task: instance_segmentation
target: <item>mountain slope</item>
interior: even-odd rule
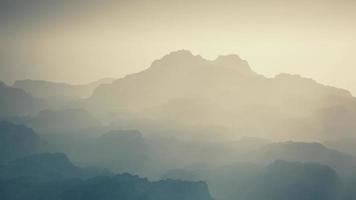
[[[33,153],[40,151],[43,147],[43,141],[37,136],[33,130],[22,125],[17,125],[7,122],[0,121],[0,162],[4,162]]]
[[[64,154],[56,153],[46,153],[33,155],[12,161],[4,165],[0,165],[0,199],[9,200],[36,200],[40,199],[53,200],[85,200],[98,199],[107,200],[111,199],[134,200],[212,200],[206,183],[202,182],[183,181],[173,180],[165,180],[152,182],[145,178],[141,178],[137,176],[126,174],[111,176],[111,173],[83,168],[80,168],[72,164]]]
[[[333,168],[341,175],[348,175],[356,173],[356,159],[349,155],[339,151],[327,148],[321,144],[317,143],[291,142],[282,142],[280,143],[275,143],[269,144],[253,152],[246,154],[244,157],[249,161],[260,163],[270,163],[276,160],[296,161],[303,162],[311,162],[320,163],[324,165],[327,165]]]
[[[7,85],[1,82],[0,83],[0,117],[5,117],[18,115],[22,115],[33,114],[35,113],[44,107],[45,107],[45,103],[44,101],[34,97],[30,94],[21,89],[14,88]]]
[[[90,96],[93,90],[101,84],[105,84],[110,83],[115,80],[110,78],[106,78],[91,83],[80,85],[74,85],[63,83],[59,83],[46,81],[36,80],[19,80],[14,83],[13,87],[22,89],[28,92],[37,97],[44,98],[60,98],[58,97],[67,98],[84,98]]]
[[[111,199],[136,200],[168,200],[166,199],[175,200],[213,200],[209,193],[206,183],[202,182],[196,182],[172,180],[166,180],[151,182],[146,179],[140,178],[137,176],[133,176],[129,174],[122,174],[112,177],[97,177],[86,181],[77,187],[67,191],[62,194],[63,199],[74,199],[82,200]]]
[[[42,153],[38,154],[34,154],[22,157],[11,161],[7,163],[2,165],[0,171],[0,179],[15,179],[23,177],[27,177],[42,181],[46,181],[61,180],[71,178],[87,178],[94,177],[100,175],[110,175],[110,173],[105,170],[100,170],[89,168],[81,168],[76,166],[69,160],[65,154],[59,153]]]
[[[82,131],[88,131],[88,135],[89,133],[88,129],[93,128],[99,127],[101,125],[99,121],[90,113],[83,109],[45,109],[40,111],[37,115],[21,117],[17,117],[9,119],[18,123],[24,124],[34,129],[41,134],[46,133],[71,133],[71,134]]]
[[[340,183],[340,181],[335,171],[327,166],[310,163],[304,163],[280,161],[276,161],[265,168],[259,176],[244,199],[249,200],[260,200],[264,199],[283,200],[287,199],[292,200],[335,200],[338,194],[338,190]]]
[[[263,137],[273,136],[279,139],[309,139],[332,138],[337,137],[336,134],[348,134],[356,129],[356,127],[352,121],[356,120],[356,100],[348,91],[320,84],[312,80],[295,75],[281,74],[273,78],[267,78],[252,71],[247,62],[235,55],[221,56],[214,60],[207,60],[199,56],[195,56],[188,51],[182,50],[165,55],[162,59],[153,62],[150,68],[138,73],[129,75],[110,84],[104,84],[98,87],[88,101],[88,107],[94,107],[111,113],[116,112],[124,112],[133,113],[142,118],[157,122],[169,128],[182,127],[218,127],[231,135]],[[346,121],[330,118],[337,112],[339,119],[350,119]]]
[[[223,90],[233,89],[229,82],[233,83],[240,80],[234,80],[234,74],[238,74],[245,79],[253,78],[257,76],[249,67],[246,62],[242,61],[238,57],[228,58],[230,65],[226,66],[219,66],[225,58],[221,57],[215,61],[211,62],[204,59],[199,56],[195,56],[187,51],[178,51],[168,55],[159,60],[154,61],[150,68],[146,70],[136,74],[129,75],[122,79],[120,79],[111,84],[101,85],[95,91],[92,97],[93,101],[97,100],[101,103],[106,100],[109,106],[114,108],[133,109],[140,109],[147,108],[165,103],[173,99],[186,97],[188,98],[193,97],[210,98],[212,90],[216,90],[225,89]],[[231,66],[234,59],[239,66]]]

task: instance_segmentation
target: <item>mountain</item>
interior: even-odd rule
[[[356,173],[356,158],[342,152],[328,148],[319,143],[290,142],[283,142],[279,143],[275,143],[269,144],[257,150],[244,155],[247,161],[259,163],[271,163],[276,160],[296,161],[303,162],[311,162],[320,163],[324,165],[328,165],[337,171],[340,175],[347,176]]]
[[[2,166],[1,175],[0,177],[3,179],[7,179],[19,177],[24,177],[28,176],[33,177],[44,179],[56,179],[64,177],[74,176],[79,169],[71,163],[67,157],[63,154],[42,153],[44,154],[36,154],[17,159],[10,162]]]
[[[182,169],[170,170],[163,174],[163,178],[170,178],[182,180],[202,180],[207,182],[209,186],[209,190],[215,199],[224,200],[244,199],[244,197],[249,188],[255,184],[255,180],[261,172],[263,167],[257,164],[249,163],[244,163],[236,163],[231,165],[227,165],[218,167],[211,167],[207,166]]]
[[[282,140],[290,139],[305,140],[336,138],[342,135],[347,135],[356,130],[356,124],[351,122],[356,121],[356,100],[348,91],[320,84],[313,80],[296,75],[282,74],[272,78],[267,78],[254,72],[246,61],[235,55],[220,56],[214,60],[206,60],[200,56],[196,56],[185,50],[173,52],[156,61],[147,69],[138,73],[129,75],[110,84],[104,84],[97,87],[86,103],[89,108],[99,108],[101,112],[116,113],[122,117],[118,120],[127,119],[135,121],[134,126],[148,129],[156,127],[167,130],[177,130],[182,127],[193,130],[209,130],[223,137],[238,137],[242,136],[257,137],[271,137]],[[128,113],[125,119],[124,113]]]
[[[38,114],[30,116],[19,117],[15,117],[8,120],[18,123],[24,124],[34,129],[38,132],[42,134],[53,133],[58,133],[62,134],[69,133],[73,134],[74,133],[80,133],[86,131],[89,135],[89,128],[96,128],[101,126],[101,124],[92,114],[85,110],[80,108],[70,108],[68,109],[47,109],[41,110]]]
[[[63,154],[57,153],[43,153],[29,156],[12,161],[4,165],[0,165],[0,199],[7,200],[36,200],[40,199],[53,200],[81,200],[100,199],[107,200],[111,199],[134,200],[164,200],[168,199],[175,200],[212,200],[206,183],[202,182],[183,181],[173,180],[164,180],[152,182],[145,178],[141,178],[127,173],[114,176],[107,172],[78,167],[72,164],[70,160]]]
[[[18,125],[8,122],[0,121],[0,163],[24,156],[29,154],[34,153],[41,151],[44,147],[44,142],[36,134],[33,130],[22,125]]]
[[[140,178],[137,176],[133,176],[129,174],[123,174],[112,177],[97,177],[86,181],[78,187],[63,193],[62,198],[69,200],[75,199],[82,200],[111,199],[134,200],[168,200],[166,199],[175,200],[213,200],[209,193],[206,183],[202,182],[196,182],[172,180],[166,180],[151,182],[146,179]]]
[[[327,166],[310,163],[304,163],[280,161],[276,161],[265,168],[250,188],[247,195],[244,199],[249,200],[261,200],[265,199],[278,200],[335,200],[338,194],[341,183],[335,171]]]
[[[104,167],[108,167],[113,170],[120,172],[128,172],[136,174],[143,171],[148,163],[148,148],[145,140],[140,132],[136,130],[113,130],[103,134],[99,137],[94,139],[91,145],[87,147],[86,153],[76,156],[79,159],[87,158],[86,162],[94,166]]]
[[[42,100],[34,97],[30,94],[21,89],[14,88],[7,85],[1,82],[0,83],[0,118],[5,118],[10,116],[23,115],[33,114],[44,108],[46,103]]]
[[[346,138],[342,138],[334,140],[329,140],[324,142],[325,145],[334,149],[347,153],[351,155],[356,156],[356,138],[354,137],[350,137]]]
[[[73,85],[65,83],[60,83],[38,80],[18,80],[14,83],[13,87],[22,89],[36,97],[45,98],[85,98],[90,96],[93,90],[97,87],[102,84],[106,84],[110,83],[115,80],[111,78],[106,78],[91,83],[80,85]]]
[[[232,84],[240,81],[232,76],[237,74],[246,79],[254,78],[258,75],[251,71],[247,63],[241,60],[236,56],[220,57],[215,61],[211,62],[199,56],[195,56],[187,51],[177,51],[166,56],[159,60],[154,61],[150,68],[146,70],[136,74],[129,75],[110,84],[101,85],[96,89],[91,97],[93,101],[97,100],[101,103],[105,102],[111,108],[133,109],[134,110],[148,108],[179,98],[183,98],[185,94],[189,99],[198,96],[209,98],[213,95],[210,91],[222,89],[229,91],[233,85],[226,84],[229,80]],[[224,66],[220,64],[226,59],[230,65]],[[232,65],[235,60],[237,62],[237,66]],[[230,78],[224,81],[220,78]]]
[[[355,191],[356,185],[356,175],[352,175],[354,176],[349,177],[342,188],[339,197],[340,195],[339,200],[351,200],[356,199],[356,189]]]
[[[69,160],[65,154],[59,153],[41,153],[39,154],[34,154],[19,158],[9,162],[1,166],[0,173],[0,179],[14,179],[24,177],[30,177],[41,181],[45,181],[60,180],[70,178],[88,178],[93,177],[99,175],[109,175],[110,173],[104,170],[99,170],[88,168],[80,168],[76,166]]]
[[[280,160],[276,160],[266,165],[262,165],[243,162],[217,168],[205,169],[198,169],[190,171],[184,170],[169,172],[164,176],[169,177],[175,177],[179,178],[189,174],[188,180],[194,179],[206,181],[212,194],[216,199],[223,200],[232,200],[236,199],[253,200],[262,200],[267,199],[271,200],[294,199],[312,200],[317,199],[322,200],[326,199],[333,200],[339,200],[338,196],[354,195],[355,193],[351,189],[354,185],[354,179],[345,183],[336,172],[335,170],[328,166],[310,162],[295,162]],[[341,188],[345,188],[342,192]]]
[[[110,144],[122,143],[123,145],[126,144],[131,144],[138,141],[142,142],[143,140],[142,134],[137,130],[112,130],[100,136],[99,141],[104,144],[110,146]]]

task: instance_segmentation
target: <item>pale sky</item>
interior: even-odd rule
[[[163,1],[151,0],[45,0],[0,0],[0,80],[10,83],[17,79],[37,79],[73,83],[83,83],[106,77],[119,77],[145,69],[153,61],[174,50],[187,49],[211,60],[222,54],[236,54],[249,62],[254,71],[270,77],[282,72],[287,73],[300,74],[326,84],[347,89],[356,94],[356,11],[356,1],[352,0],[203,0],[167,0]]]

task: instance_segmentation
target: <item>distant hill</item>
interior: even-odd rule
[[[91,128],[82,130],[69,130],[65,128],[58,128],[57,133],[49,134],[44,134],[50,132],[45,132],[41,135],[49,145],[49,146],[53,152],[63,152],[72,160],[77,163],[87,166],[91,166],[101,168],[106,168],[118,173],[126,172],[136,174],[147,176],[146,172],[152,163],[151,158],[156,154],[149,147],[146,140],[140,132],[136,130],[114,130],[108,131],[104,128],[100,129]],[[161,165],[157,160],[154,167],[156,168]]]
[[[109,173],[82,168],[77,167],[71,163],[64,154],[44,153],[46,154],[37,154],[19,159],[0,166],[0,199],[9,200],[36,200],[40,199],[53,200],[95,200],[99,199],[144,200],[212,200],[206,183],[202,182],[167,180],[152,182],[140,177],[128,174],[124,174],[113,176]]]
[[[143,137],[141,133],[137,130],[112,130],[100,136],[99,141],[100,142],[110,146],[111,144],[122,143],[122,145],[130,145],[136,142],[139,142],[143,140]]]
[[[112,83],[99,86],[92,95],[92,101],[96,100],[100,103],[104,103],[111,108],[116,108],[140,110],[141,109],[159,105],[163,103],[168,103],[169,101],[181,98],[193,99],[198,97],[213,98],[215,91],[227,92],[232,89],[242,87],[235,83],[244,81],[247,79],[255,79],[259,76],[250,69],[247,63],[236,56],[219,57],[216,61],[208,61],[199,56],[195,56],[187,51],[177,51],[165,56],[160,60],[154,61],[150,68],[138,73],[129,75]],[[225,59],[231,64],[226,66],[222,65]],[[236,73],[241,80],[235,79]]]
[[[40,99],[34,97],[29,93],[25,92],[24,90],[11,87],[1,82],[0,83],[0,118],[5,118],[10,116],[23,115],[33,114],[46,107],[46,102]]]
[[[334,149],[336,149],[343,152],[347,153],[356,157],[356,138],[352,136],[351,137],[335,139],[336,140],[329,140],[324,142],[325,145]]]
[[[276,160],[266,165],[262,165],[249,163],[238,163],[231,165],[205,170],[199,169],[191,171],[183,170],[175,171],[171,171],[164,175],[167,177],[175,177],[179,178],[187,176],[188,180],[194,179],[207,181],[212,194],[216,199],[223,200],[233,200],[237,199],[252,200],[283,200],[287,199],[304,200],[340,200],[338,195],[355,195],[351,188],[355,183],[347,183],[343,181],[334,169],[326,165],[310,162],[296,162],[280,160]],[[345,187],[345,192],[339,189]]]
[[[138,73],[129,75],[110,84],[104,84],[97,87],[88,101],[88,107],[98,107],[103,111],[110,113],[128,113],[131,118],[145,119],[148,121],[135,124],[144,128],[151,126],[159,126],[168,129],[176,129],[180,127],[189,127],[194,130],[204,127],[220,134],[224,130],[225,136],[236,136],[271,137],[284,140],[289,139],[303,140],[307,139],[336,138],[342,135],[347,135],[356,130],[356,104],[356,100],[348,91],[320,84],[313,80],[296,75],[282,74],[272,78],[267,78],[254,72],[246,61],[235,55],[221,56],[214,60],[207,60],[199,56],[195,56],[188,51],[183,50],[173,52],[156,61],[147,69]]]
[[[133,176],[129,174],[123,174],[112,177],[97,177],[86,181],[77,187],[63,193],[63,199],[70,200],[74,199],[83,200],[110,199],[135,200],[168,200],[166,199],[175,200],[212,200],[208,190],[208,186],[203,182],[178,181],[176,180],[166,180],[151,182],[146,179],[140,178],[137,176]]]
[[[34,154],[19,158],[9,162],[1,166],[0,173],[0,179],[13,179],[23,177],[30,177],[41,181],[45,181],[60,180],[68,178],[86,178],[93,177],[99,175],[106,175],[111,174],[104,170],[98,170],[87,168],[80,168],[76,166],[69,160],[65,154],[59,153],[42,153],[40,154]]]
[[[42,134],[55,133],[63,134],[68,133],[80,133],[83,131],[87,131],[91,128],[96,128],[102,125],[92,114],[85,110],[78,108],[73,109],[47,109],[41,110],[38,114],[30,116],[20,117],[16,117],[9,119],[12,121],[23,124],[35,129],[38,132]]]
[[[44,147],[44,143],[39,137],[33,130],[22,125],[18,125],[14,124],[8,122],[0,121],[0,163],[4,162],[27,155],[41,151]]]
[[[304,163],[280,161],[276,161],[265,168],[252,185],[244,199],[249,200],[261,200],[265,199],[282,200],[288,199],[289,200],[333,200],[337,199],[338,194],[341,183],[335,171],[329,167],[324,165],[309,163]]]
[[[270,163],[276,160],[296,161],[303,162],[311,162],[320,163],[324,165],[327,165],[333,168],[341,175],[348,175],[356,173],[356,159],[348,154],[331,149],[328,148],[319,143],[290,142],[283,142],[281,143],[275,143],[269,144],[257,150],[247,154],[244,156],[246,160],[253,162],[262,163]]]
[[[106,78],[91,83],[80,85],[73,85],[65,83],[60,83],[38,80],[19,80],[14,83],[13,87],[22,89],[30,93],[34,96],[42,98],[84,98],[89,97],[95,88],[102,84],[106,84],[110,83],[115,80],[111,78]]]
[[[102,135],[94,140],[91,146],[89,146],[87,151],[91,152],[90,156],[87,160],[96,161],[91,165],[105,167],[103,166],[109,167],[114,170],[120,172],[128,172],[135,173],[142,172],[145,168],[148,163],[148,158],[149,154],[147,144],[145,140],[140,132],[136,130],[113,130],[115,131],[110,131]],[[78,158],[85,157],[83,156],[78,156]]]

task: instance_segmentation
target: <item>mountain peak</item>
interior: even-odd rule
[[[194,64],[198,62],[204,61],[204,59],[200,56],[199,55],[195,56],[188,50],[177,50],[179,51],[174,51],[164,56],[161,59],[154,61],[152,65],[181,65]]]
[[[218,62],[234,62],[232,63],[241,62],[247,62],[243,60],[237,55],[235,54],[229,54],[227,55],[220,55],[213,61]]]
[[[177,50],[179,51],[174,51],[166,55],[162,58],[153,62],[152,67],[161,66],[165,68],[168,66],[183,68],[200,67],[216,67],[224,69],[230,69],[238,72],[243,75],[247,75],[256,74],[252,70],[247,62],[239,57],[238,55],[234,54],[226,55],[222,55],[218,56],[215,60],[211,60],[205,59],[199,55],[194,55],[188,50]]]
[[[191,51],[184,49],[182,49],[180,50],[170,52],[168,55],[165,56],[194,56]]]
[[[239,57],[239,56],[235,54],[231,54],[229,55],[223,55],[219,56],[213,61],[214,65],[215,65],[236,70],[241,74],[247,75],[250,74],[255,74],[250,67],[247,61],[244,60]]]

